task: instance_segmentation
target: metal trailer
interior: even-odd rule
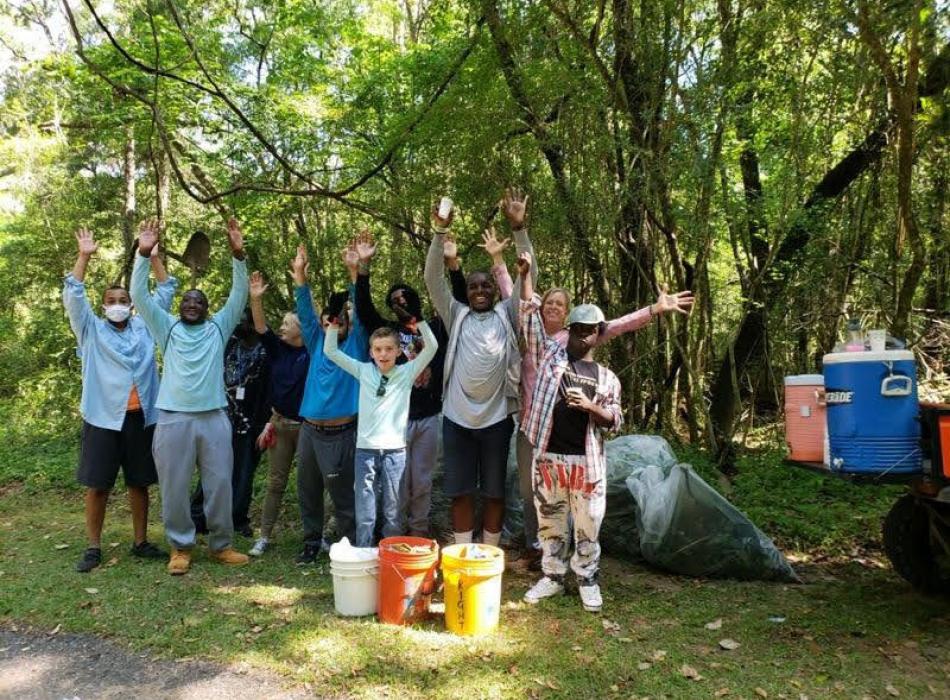
[[[894,503],[884,520],[882,529],[884,549],[895,571],[920,591],[936,594],[950,594],[950,404],[920,403],[921,447],[923,455],[923,473],[910,475],[880,474],[859,474],[836,471],[823,464],[785,460],[788,464],[863,485],[906,484],[909,490]]]

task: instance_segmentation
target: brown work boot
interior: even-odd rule
[[[183,550],[172,548],[167,568],[168,573],[172,575],[183,575],[190,569],[191,552],[188,550]]]
[[[211,551],[210,553],[213,558],[222,563],[232,565],[239,565],[246,564],[249,560],[248,556],[235,550],[231,547],[227,547],[218,551]]]

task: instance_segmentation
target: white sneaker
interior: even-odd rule
[[[266,550],[270,541],[266,538],[260,537],[262,538],[257,539],[255,543],[248,553],[251,556],[258,557],[262,555]]]
[[[545,575],[530,589],[526,592],[523,599],[526,603],[533,604],[537,604],[540,600],[557,595],[563,594],[564,590],[564,584]]]
[[[320,552],[328,554],[330,550],[331,545],[325,538],[321,538],[320,548]]]
[[[581,600],[584,610],[591,612],[598,612],[601,610],[603,603],[600,588],[598,584],[590,585],[579,585],[578,588]]]

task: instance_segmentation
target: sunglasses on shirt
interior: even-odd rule
[[[387,385],[389,381],[389,377],[386,375],[381,375],[379,384],[376,391],[376,396],[381,397],[385,396],[386,390]]]

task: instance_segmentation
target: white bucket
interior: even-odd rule
[[[333,578],[334,602],[336,613],[342,616],[363,616],[375,614],[377,610],[378,578],[378,560],[349,562],[330,560],[330,572]]]

